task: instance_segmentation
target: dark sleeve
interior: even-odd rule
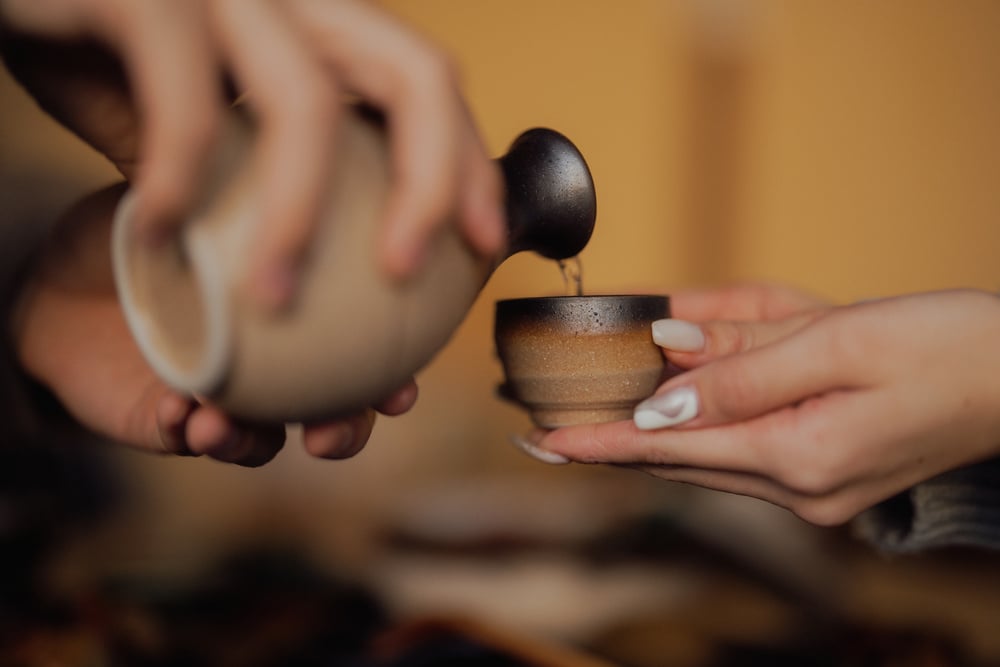
[[[6,160],[9,155],[0,154],[0,433],[7,441],[20,440],[27,436],[35,436],[49,418],[50,407],[53,403],[50,395],[27,377],[20,367],[13,344],[17,324],[14,317],[16,306],[25,290],[38,256],[49,237],[55,221],[85,187],[55,170],[46,171]]]
[[[868,510],[855,520],[854,527],[859,535],[881,550],[890,553],[909,553],[950,546],[965,546],[1000,549],[1000,457],[946,473],[922,483]]]
[[[14,310],[39,241],[38,236],[25,233],[25,227],[17,228],[9,219],[0,222],[0,325],[0,408],[0,429],[12,440],[18,440],[36,433],[39,427],[35,396],[37,388],[22,371],[17,360],[13,342],[15,331]]]

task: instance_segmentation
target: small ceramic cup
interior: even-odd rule
[[[670,316],[669,297],[653,295],[599,295],[525,298],[498,301],[496,305],[495,330],[496,349],[505,373],[505,382],[500,388],[501,396],[527,409],[537,427],[547,428],[630,419],[635,405],[652,394],[665,377],[665,361],[662,351],[651,339],[651,322]]]

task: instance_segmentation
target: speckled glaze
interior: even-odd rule
[[[506,380],[499,390],[502,396],[527,409],[537,427],[547,428],[630,419],[635,405],[652,394],[664,378],[665,364],[662,352],[651,338],[651,322],[670,316],[669,298],[665,296],[637,295],[599,295],[593,296],[541,297],[504,300],[496,303],[495,338],[497,352],[504,369]]]
[[[508,250],[499,257],[476,257],[451,224],[436,238],[421,272],[404,282],[385,277],[378,259],[381,213],[392,183],[386,136],[379,125],[355,113],[345,114],[336,139],[335,172],[330,182],[326,209],[308,255],[299,291],[292,307],[276,316],[247,301],[241,287],[256,223],[255,194],[250,168],[254,129],[248,118],[235,113],[228,123],[200,204],[174,243],[154,248],[135,239],[133,201],[127,193],[116,212],[112,236],[112,255],[117,289],[128,324],[147,361],[165,382],[182,392],[206,398],[234,416],[258,422],[306,422],[348,415],[384,399],[427,364],[452,336],[492,271],[511,253],[530,249],[558,259],[576,254],[591,238],[596,210],[593,184],[584,160],[569,141],[552,130],[532,130],[522,135],[500,161],[508,186]]]

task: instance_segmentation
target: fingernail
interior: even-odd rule
[[[658,345],[673,351],[686,352],[700,351],[704,348],[705,338],[700,326],[683,320],[675,319],[663,319],[652,323],[652,334],[654,342]]]
[[[346,424],[339,429],[333,445],[332,444],[331,456],[345,458],[347,458],[357,453],[357,448],[355,444],[356,430],[351,424]]]
[[[133,226],[137,240],[151,248],[158,248],[168,243],[175,231],[180,226],[171,219],[169,211],[163,210],[162,206],[151,205],[149,198],[140,187],[136,195],[133,211]]]
[[[225,460],[232,461],[238,460],[245,455],[248,444],[248,439],[237,429],[233,429],[220,446],[215,455]]]
[[[545,463],[555,465],[561,465],[570,463],[570,459],[557,453],[552,452],[541,449],[524,437],[512,433],[509,437],[510,442],[516,447],[533,458]]]
[[[675,389],[661,395],[654,396],[637,405],[634,411],[633,421],[639,430],[653,430],[681,424],[690,420],[697,416],[699,408],[699,402],[697,393],[694,387],[686,386]]]
[[[426,243],[421,243],[412,245],[405,252],[404,259],[402,263],[401,277],[408,277],[419,271],[421,267],[425,264],[429,249]]]
[[[191,411],[191,403],[190,399],[175,393],[169,392],[161,399],[159,408],[162,425],[171,429],[178,427],[185,421]]]
[[[253,287],[256,298],[266,307],[273,309],[278,309],[287,305],[294,295],[297,284],[297,277],[294,269],[286,265],[277,265],[258,273]]]

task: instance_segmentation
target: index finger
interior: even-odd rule
[[[121,50],[131,84],[136,94],[142,126],[139,166],[137,180],[138,198],[137,225],[141,233],[154,238],[162,237],[178,226],[193,198],[199,182],[205,155],[210,148],[221,116],[222,101],[215,54],[200,3],[169,0],[165,2],[123,3],[130,10],[121,13],[120,23],[104,23],[98,29]]]
[[[277,4],[263,0],[228,0],[214,4],[216,23],[226,57],[240,83],[246,87],[249,104],[259,117],[261,130],[255,148],[255,166],[261,186],[259,209],[260,222],[251,252],[251,273],[247,278],[252,295],[264,306],[277,309],[287,306],[297,291],[300,274],[311,239],[317,227],[332,166],[335,122],[339,109],[339,90],[336,80],[327,73],[301,39],[297,29]]]
[[[820,308],[830,305],[825,300],[800,290],[779,285],[763,283],[751,283],[714,288],[682,288],[671,291],[671,312],[674,317],[694,321],[719,320],[736,320],[763,321],[783,318],[806,311]]]
[[[789,318],[761,321],[735,321],[725,320],[696,323],[671,318],[656,321],[651,325],[653,340],[661,347],[669,360],[681,368],[688,369],[703,365],[711,361],[766,345],[792,334],[822,316],[822,311],[809,311]]]
[[[791,412],[779,415],[770,415],[748,422],[705,429],[653,432],[640,430],[630,421],[562,427],[553,431],[536,431],[528,438],[539,451],[579,462],[635,465],[682,466],[701,469],[761,473],[766,472],[768,458],[764,451],[792,438],[796,428]]]
[[[342,78],[346,87],[386,113],[392,144],[392,188],[386,205],[381,246],[384,265],[389,275],[404,279],[420,267],[436,230],[458,212],[463,165],[461,161],[466,119],[457,95],[454,73],[447,57],[425,39],[370,3],[345,0],[337,3],[295,2],[299,23]],[[495,245],[501,240],[494,225],[487,224],[486,233],[472,235],[482,247]],[[485,197],[498,195],[488,187],[482,189]]]
[[[796,404],[806,399],[835,391],[859,388],[865,376],[849,346],[842,341],[851,333],[834,314],[804,326],[791,334],[742,353],[725,356],[675,377],[664,384],[655,395],[636,406],[633,420],[640,429],[649,430],[678,426],[699,427],[743,421]]]

